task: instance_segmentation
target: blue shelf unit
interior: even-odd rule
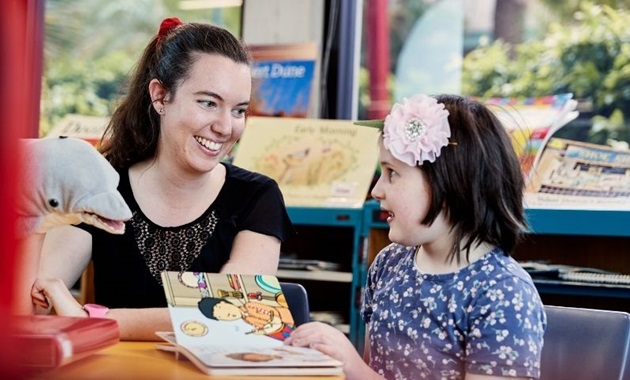
[[[541,235],[555,236],[558,241],[565,239],[579,239],[590,238],[602,240],[610,238],[615,241],[621,239],[622,244],[630,239],[630,211],[612,210],[587,210],[526,208],[526,215],[530,230],[526,232],[534,237]],[[536,286],[541,295],[577,297],[577,298],[590,297],[614,304],[622,301],[627,304],[626,300],[630,300],[630,286],[619,284],[589,283],[583,282],[571,282],[552,279],[543,279],[533,278]],[[386,221],[387,215],[380,211],[378,201],[370,200],[364,204],[363,228],[363,236],[369,236],[371,231],[375,229],[384,230],[388,228]],[[368,263],[366,259],[362,267],[357,267],[357,276],[360,282],[365,283]],[[365,326],[359,325],[356,331],[362,336]],[[628,248],[620,247],[618,251],[624,254]],[[364,253],[367,259],[369,253]],[[371,247],[375,250],[379,247]],[[362,344],[360,340],[358,346]]]
[[[587,210],[565,209],[549,209],[529,208],[525,210],[529,224],[530,222],[531,233],[537,234],[560,235],[599,236],[618,237],[630,237],[630,211],[612,210]]]
[[[296,226],[352,227],[352,247],[351,258],[352,272],[349,320],[349,337],[358,349],[362,349],[364,326],[359,314],[361,294],[366,278],[370,251],[369,242],[370,233],[374,230],[384,230],[388,228],[386,221],[387,215],[381,211],[378,202],[374,200],[368,200],[361,209],[347,208],[289,207],[288,211],[292,221]],[[544,209],[529,208],[525,211],[531,229],[526,233],[536,235],[565,235],[569,238],[575,236],[630,237],[630,211],[600,210]],[[547,294],[630,299],[630,286],[580,283],[574,283],[552,280],[534,280],[541,294]]]
[[[630,211],[606,210],[547,209],[537,208],[526,208],[526,214],[530,229],[527,233],[553,235],[607,236],[630,237]],[[385,217],[380,211],[378,202],[374,200],[369,200],[364,205],[365,214],[363,225],[365,231],[375,228],[387,228]]]
[[[349,308],[349,338],[354,343],[358,342],[359,338],[359,332],[360,320],[357,307],[357,298],[363,285],[358,274],[357,269],[361,267],[359,251],[360,252],[363,235],[363,216],[364,210],[361,208],[331,208],[309,207],[288,207],[288,212],[292,222],[295,226],[315,226],[352,228],[352,247],[351,258],[352,278],[350,286],[351,291],[348,296]]]

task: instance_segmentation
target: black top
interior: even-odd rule
[[[115,235],[86,224],[79,226],[92,234],[92,257],[94,268],[95,301],[111,308],[131,308],[166,307],[166,301],[159,274],[162,270],[217,272],[227,262],[235,236],[239,231],[248,230],[276,237],[283,241],[295,233],[287,213],[282,195],[276,182],[271,178],[225,163],[226,180],[216,199],[201,217],[190,223],[175,227],[161,227],[150,221],[140,209],[133,195],[127,170],[120,172],[120,181],[118,189],[133,213],[132,219],[126,223],[124,235]]]

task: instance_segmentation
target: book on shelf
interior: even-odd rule
[[[174,332],[157,332],[169,345],[159,345],[160,350],[173,351],[189,359],[203,372],[212,375],[267,375],[274,376],[338,374],[342,372],[342,363],[314,349],[285,345],[284,341],[296,326],[277,278],[269,275],[247,275],[192,272],[162,272],[162,279]]]
[[[533,167],[536,167],[543,149],[551,137],[561,128],[573,120],[577,118],[579,112],[576,110],[577,102],[571,93],[565,93],[554,95],[525,98],[496,97],[485,100],[484,104],[489,107],[508,130],[514,147],[519,158],[525,178],[529,178]]]
[[[48,315],[30,315],[26,316],[16,316],[14,324],[15,328],[10,337],[18,353],[18,366],[27,370],[35,371],[52,369],[75,361],[84,358],[119,342],[119,329],[115,320],[102,318],[85,318]]]
[[[603,210],[630,210],[630,150],[618,149],[607,146],[558,138],[552,138],[545,146],[539,161],[533,169],[532,175],[525,192],[525,201],[527,206],[537,208],[572,209]]]
[[[233,163],[237,166],[264,174],[276,180],[282,191],[287,206],[308,207],[336,207],[361,208],[365,201],[377,166],[378,156],[378,138],[380,131],[376,128],[356,125],[349,120],[306,119],[294,118],[250,117],[235,154]]]
[[[94,146],[98,145],[109,122],[110,118],[102,116],[91,116],[75,114],[67,114],[58,121],[55,125],[46,135],[48,137],[64,136],[80,138],[89,142]]]
[[[317,84],[319,80],[318,72],[319,50],[317,43],[313,42],[306,42],[298,44],[249,45],[248,48],[253,59],[252,68],[253,85],[249,113],[253,116],[291,117],[296,118],[317,117],[318,99],[319,93]]]

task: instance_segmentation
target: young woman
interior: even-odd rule
[[[371,192],[388,214],[389,239],[393,242],[379,253],[370,267],[361,311],[367,326],[364,361],[343,334],[330,326],[315,322],[299,326],[287,340],[287,344],[313,347],[342,361],[347,379],[475,379],[536,378],[540,377],[540,358],[546,321],[542,302],[530,277],[510,255],[525,224],[522,197],[524,184],[519,164],[505,129],[487,108],[473,100],[451,95],[436,96],[417,95],[393,107],[385,121],[380,146],[381,176]]]
[[[248,55],[242,44],[225,29],[205,24],[184,23],[174,18],[163,20],[157,35],[149,43],[132,76],[127,95],[111,117],[102,151],[121,176],[119,190],[134,214],[123,235],[111,235],[86,225],[61,227],[47,233],[39,277],[32,290],[33,301],[41,306],[53,306],[58,314],[85,316],[89,314],[117,319],[123,340],[157,339],[154,331],[171,329],[159,272],[166,270],[210,272],[276,274],[281,242],[294,232],[277,183],[268,177],[239,168],[221,161],[244,132],[252,81]],[[66,288],[74,284],[90,261],[94,263],[95,299],[100,306],[88,305],[85,309],[70,296]]]

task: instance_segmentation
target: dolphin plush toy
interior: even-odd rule
[[[31,314],[35,311],[30,294],[38,273],[42,249],[47,231],[53,227],[84,222],[114,234],[123,234],[125,229],[124,222],[132,217],[131,211],[118,191],[119,175],[106,159],[89,143],[78,138],[51,137],[47,138],[20,140],[21,168],[17,206],[16,236],[18,240],[19,264],[16,268],[15,301],[13,307],[13,314]]]
[[[93,225],[113,234],[123,234],[125,227],[124,222],[132,217],[131,211],[118,191],[119,175],[104,157],[89,143],[78,138],[56,137],[21,140],[22,160],[22,179],[17,209],[18,216],[16,233],[18,238],[23,238],[32,234],[43,233],[56,226],[74,224],[84,222]]]

